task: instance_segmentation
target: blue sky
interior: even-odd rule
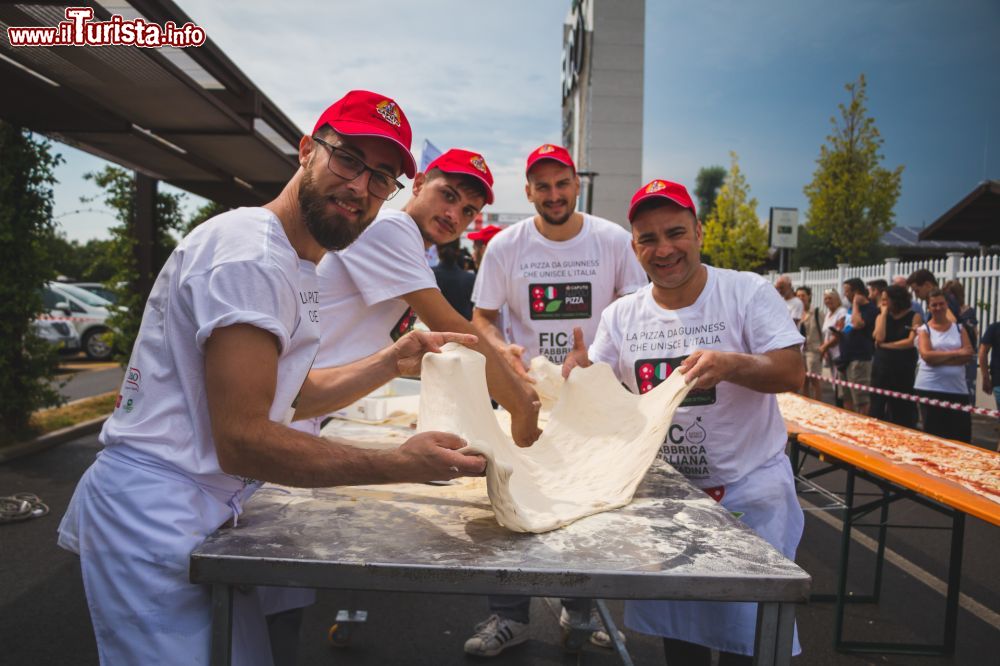
[[[666,177],[692,186],[699,167],[729,163],[729,150],[736,150],[763,219],[770,206],[799,207],[803,220],[807,204],[801,188],[811,180],[819,150],[831,128],[829,119],[848,98],[843,86],[863,72],[868,80],[868,106],[884,138],[885,166],[905,165],[901,197],[896,208],[896,223],[917,227],[932,222],[986,178],[1000,178],[1000,4],[994,0],[844,0],[834,3],[811,0],[666,2],[646,0],[643,180]],[[397,98],[413,124],[415,154],[426,137],[440,147],[463,147],[483,152],[497,179],[495,212],[529,212],[523,193],[523,158],[540,143],[560,140],[559,80],[562,26],[570,0],[507,0],[503,3],[439,0],[356,3],[247,1],[240,4],[179,0],[178,4],[293,121],[306,131],[327,104],[351,88],[369,88]],[[57,172],[56,215],[69,238],[105,237],[113,219],[105,212],[69,213],[95,204],[81,204],[78,197],[97,193],[81,174],[101,168],[102,161],[61,145],[66,162]],[[405,193],[391,203],[401,207]]]

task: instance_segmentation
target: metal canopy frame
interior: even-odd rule
[[[183,49],[124,46],[76,47],[12,47],[6,37],[0,41],[0,85],[6,92],[0,98],[0,116],[8,121],[226,206],[258,205],[274,198],[297,168],[297,145],[303,133],[209,38],[201,47]],[[64,19],[65,7],[93,6],[95,20],[110,20],[111,12],[94,0],[14,2],[0,0],[0,31],[10,26],[53,27]],[[179,27],[192,20],[170,0],[115,1],[107,3],[126,18],[141,17],[160,26],[171,20]]]

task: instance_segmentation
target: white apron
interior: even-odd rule
[[[757,608],[757,603],[737,602],[662,601],[627,601],[625,607],[625,625],[636,631],[685,641],[732,653],[753,655]],[[804,517],[796,496],[791,466],[783,451],[734,484],[726,486],[721,505],[731,512],[743,512],[740,520],[789,559],[793,560],[803,529]],[[796,627],[793,639],[793,656],[801,652]]]
[[[189,554],[226,521],[238,515],[258,484],[217,489],[196,483],[186,475],[158,466],[135,451],[123,452],[121,446],[104,449],[81,480],[59,528],[59,546],[78,553],[102,665],[149,664],[208,665],[211,639],[211,598],[209,586],[189,583]],[[265,615],[300,605],[284,588],[255,588],[233,594],[233,664],[243,666],[271,666],[272,660]]]

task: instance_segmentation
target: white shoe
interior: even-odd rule
[[[589,642],[596,646],[603,648],[612,648],[613,644],[610,636],[596,607],[592,607],[590,614],[590,625],[597,628],[590,635]],[[567,632],[572,629],[572,623],[569,611],[564,607],[561,612],[559,622],[560,626]],[[615,631],[620,642],[624,645],[626,640],[625,635],[619,630]]]
[[[528,638],[528,632],[529,624],[519,622],[494,614],[476,626],[474,635],[465,642],[464,651],[471,655],[487,657],[495,656],[507,648],[525,642]]]

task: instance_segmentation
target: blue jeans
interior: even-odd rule
[[[1000,387],[994,387],[993,390],[993,395],[998,409],[1000,409]]]

